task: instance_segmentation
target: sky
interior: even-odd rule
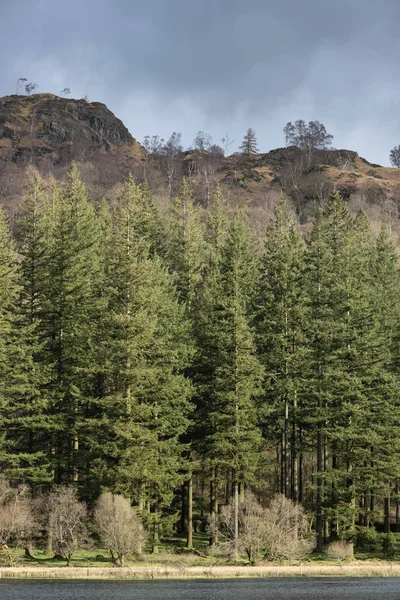
[[[260,151],[265,152],[284,145],[283,128],[287,122],[299,119],[320,121],[334,137],[333,147],[354,150],[372,162],[389,165],[389,150],[400,143],[400,78],[399,67],[400,45],[400,0],[218,0],[17,0],[0,0],[0,96],[16,93],[17,79],[23,77],[38,84],[37,92],[59,93],[65,87],[71,88],[71,96],[105,103],[125,124],[136,139],[142,141],[145,135],[158,135],[167,139],[173,131],[181,132],[184,146],[189,148],[198,130],[208,132],[218,145],[227,133],[233,142],[230,151],[236,151],[248,127],[255,129]]]

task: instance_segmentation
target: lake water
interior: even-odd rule
[[[0,600],[295,600],[299,599],[318,600],[400,600],[400,578],[282,578],[276,579],[267,579],[203,580],[189,581],[123,581],[37,580],[0,580]]]

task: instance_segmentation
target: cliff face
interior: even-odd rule
[[[0,158],[20,162],[35,162],[42,157],[48,157],[54,163],[75,160],[81,160],[91,153],[100,150],[106,152],[123,147],[133,156],[141,157],[142,149],[119,119],[103,104],[96,102],[90,103],[83,99],[77,100],[62,98],[49,94],[37,94],[30,96],[13,95],[0,98]]]

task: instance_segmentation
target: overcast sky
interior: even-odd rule
[[[230,149],[235,150],[248,126],[255,128],[261,152],[284,145],[283,127],[287,122],[299,119],[321,121],[334,136],[334,147],[356,150],[369,161],[387,165],[390,148],[400,143],[400,86],[399,67],[400,45],[400,0],[41,0],[0,0],[0,96],[15,93],[18,77],[24,77],[39,84],[37,91],[59,93],[65,86],[70,88],[72,97],[104,102],[126,125],[134,137],[141,141],[146,134],[167,137],[175,130],[182,133],[184,145],[189,147],[198,129],[210,133],[217,144],[226,133],[236,142]]]

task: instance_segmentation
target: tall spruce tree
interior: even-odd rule
[[[8,478],[39,485],[48,481],[47,457],[40,442],[43,423],[43,407],[45,403],[40,393],[33,355],[35,348],[34,330],[26,321],[21,311],[21,277],[17,259],[17,253],[9,231],[8,222],[2,209],[0,215],[0,389],[0,469]]]
[[[257,275],[255,255],[251,245],[248,228],[241,213],[236,213],[230,226],[228,236],[222,252],[221,263],[221,290],[215,328],[217,339],[217,345],[211,382],[212,386],[209,418],[210,422],[210,430],[206,439],[210,458],[217,468],[232,480],[235,517],[235,544],[238,540],[238,525],[239,485],[251,482],[257,469],[261,447],[261,435],[258,425],[257,400],[260,394],[263,369],[256,356],[254,337],[250,324],[250,311]]]
[[[193,192],[187,179],[183,179],[177,196],[172,205],[169,222],[167,257],[167,263],[176,283],[179,301],[185,305],[187,313],[190,318],[194,300],[200,283],[204,266],[204,242],[199,210],[195,205]]]
[[[304,384],[303,377],[303,368],[306,320],[307,312],[304,280],[305,262],[305,243],[282,196],[275,209],[267,231],[261,265],[259,282],[256,301],[256,319],[257,343],[260,359],[265,369],[263,421],[266,425],[268,435],[280,449],[280,492],[295,500],[299,500],[299,426],[298,417],[301,410],[301,401]]]
[[[309,392],[309,411],[308,430],[316,432],[316,499],[315,503],[317,543],[318,550],[322,548],[324,535],[324,522],[327,522],[324,510],[328,501],[328,492],[326,482],[326,475],[328,466],[329,439],[333,434],[333,428],[341,416],[341,397],[346,392],[347,376],[343,364],[336,359],[337,351],[342,349],[346,331],[346,324],[349,306],[345,277],[351,272],[349,261],[349,241],[350,219],[346,206],[338,194],[333,194],[329,201],[316,217],[310,239],[307,260],[307,291],[309,299],[310,321],[308,336],[309,359],[307,372]],[[332,459],[334,468],[337,462],[336,455],[337,448],[332,448]]]
[[[74,162],[69,171],[66,184],[54,206],[52,228],[47,250],[49,275],[46,293],[45,312],[43,323],[46,335],[45,348],[48,363],[52,366],[50,388],[53,397],[51,410],[57,422],[57,434],[54,439],[53,448],[56,481],[78,481],[79,473],[85,466],[85,448],[80,445],[80,430],[93,385],[91,373],[94,356],[94,336],[99,307],[96,291],[100,274],[99,245],[99,232],[94,208],[88,201],[86,190]]]
[[[199,209],[196,205],[192,189],[187,179],[183,179],[180,186],[179,192],[172,205],[169,220],[168,241],[166,249],[166,262],[174,279],[178,295],[178,299],[184,308],[185,314],[189,324],[193,341],[193,352],[192,362],[185,374],[193,380],[197,368],[198,350],[195,333],[195,322],[197,318],[195,304],[199,288],[201,284],[204,269],[205,249],[203,228],[201,222]],[[187,536],[187,546],[192,547],[192,533],[193,529],[192,520],[192,474],[190,473],[185,487],[182,488],[182,521],[185,525]],[[190,434],[181,441],[189,443],[188,453],[193,459],[190,443],[192,435]]]
[[[187,477],[187,465],[180,439],[189,425],[191,385],[184,375],[190,355],[189,331],[184,308],[177,303],[172,279],[157,256],[152,256],[151,245],[141,229],[141,215],[138,207],[143,201],[143,189],[129,179],[113,212],[113,225],[108,276],[110,289],[108,335],[105,340],[108,348],[106,387],[103,403],[105,414],[113,425],[112,434],[108,442],[109,451],[114,460],[115,488],[127,494],[142,506],[149,502],[153,527],[153,549],[157,551],[160,510],[170,505],[175,487]]]
[[[311,397],[309,426],[315,425],[317,457],[316,522],[318,546],[322,547],[323,535],[336,535],[354,540],[356,529],[357,499],[364,498],[369,488],[377,486],[376,470],[370,460],[371,445],[376,456],[384,456],[388,449],[383,432],[395,443],[389,423],[391,410],[395,409],[396,386],[394,381],[385,370],[382,343],[374,312],[374,292],[372,272],[373,240],[366,217],[361,213],[354,219],[350,217],[345,202],[334,193],[317,219],[313,229],[308,255],[310,307],[311,314],[309,331],[311,366],[309,377]],[[381,422],[377,421],[377,410],[380,414]]]
[[[208,445],[206,441],[212,430],[210,418],[213,406],[213,376],[219,349],[218,323],[222,290],[222,280],[221,273],[223,250],[228,235],[229,221],[226,203],[219,188],[216,188],[206,221],[205,234],[206,247],[203,276],[195,302],[194,311],[194,328],[197,350],[197,354],[195,368],[192,372],[192,377],[195,384],[195,396],[196,410],[192,433],[193,446],[197,454],[201,457],[204,477],[210,480],[210,518],[215,521],[218,510],[218,495],[225,472],[219,472],[216,462],[210,454]],[[211,546],[217,541],[215,535],[216,527],[210,539]]]

